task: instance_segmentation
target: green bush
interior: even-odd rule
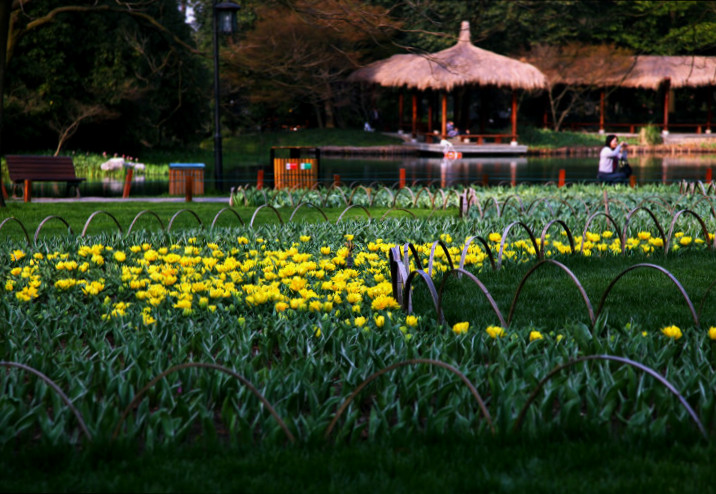
[[[640,129],[639,136],[640,144],[645,145],[657,145],[662,143],[663,141],[661,134],[658,127],[654,125],[648,125]]]

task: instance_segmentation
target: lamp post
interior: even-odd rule
[[[215,182],[218,189],[222,191],[223,173],[223,167],[222,144],[220,120],[220,90],[219,67],[219,31],[223,34],[232,34],[236,29],[236,12],[239,10],[240,6],[230,1],[218,3],[218,0],[214,0],[212,20],[213,22],[213,47],[214,69],[215,124],[214,147],[215,160],[214,173]]]

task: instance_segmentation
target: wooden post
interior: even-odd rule
[[[442,92],[441,97],[441,132],[442,138],[445,138],[447,134],[446,126],[447,124],[447,94]]]
[[[264,175],[264,171],[263,169],[259,169],[257,175],[257,190],[259,190],[263,189]]]
[[[402,92],[399,95],[398,114],[399,112],[398,119],[398,130],[402,130],[403,117],[404,107],[404,96]]]
[[[663,88],[664,86],[664,103],[663,124],[663,132],[668,133],[669,106],[670,80],[671,79],[667,78],[664,83]]]
[[[185,202],[192,202],[193,186],[194,178],[190,170],[187,174],[186,171],[184,176],[185,190]]]
[[[511,117],[512,123],[512,142],[517,143],[517,92],[514,88],[512,91],[512,113]]]
[[[709,84],[707,92],[707,114],[706,133],[709,134],[711,133],[712,109],[713,90],[713,86]]]
[[[489,184],[489,178],[488,174],[483,174],[482,177],[482,183],[483,187],[487,187]]]
[[[412,136],[417,138],[417,116],[418,110],[417,95],[414,91],[412,94],[412,107],[411,122]]]
[[[399,185],[400,189],[405,188],[406,176],[406,172],[405,168],[400,168],[399,173]]]
[[[433,99],[432,95],[431,95],[428,100],[429,101],[428,108],[428,113],[427,122],[428,126],[427,129],[429,133],[432,133],[433,129]]]
[[[25,180],[24,181],[24,185],[23,198],[24,202],[31,202],[31,195],[32,181],[27,179]]]
[[[599,133],[605,133],[605,121],[606,99],[605,88],[602,88],[600,92],[600,116],[599,129]]]
[[[125,199],[129,197],[130,193],[134,167],[127,167],[122,197]]]
[[[635,188],[636,184],[636,177],[635,175],[631,175],[630,178],[630,186],[631,188]]]
[[[340,179],[340,175],[338,174],[334,174],[333,177],[333,186],[335,187],[339,187],[340,185],[341,180]]]
[[[564,169],[560,169],[559,172],[558,182],[558,186],[559,188],[564,187],[565,183],[566,174],[566,170]]]
[[[709,183],[712,181],[712,170],[713,169],[709,168],[706,171],[705,180],[708,184]]]

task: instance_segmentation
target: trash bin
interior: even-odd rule
[[[169,168],[169,195],[184,195],[186,192],[186,185],[187,177],[191,177],[192,183],[192,191],[193,195],[202,195],[204,192],[204,172],[205,164],[201,163],[170,163]]]
[[[287,188],[311,188],[318,182],[318,178],[320,159],[320,149],[312,147],[272,147],[270,153],[272,163],[274,172],[274,188],[278,189]]]

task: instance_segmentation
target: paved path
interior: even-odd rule
[[[46,198],[44,197],[32,198],[32,203],[52,203],[89,202],[105,203],[112,202],[120,203],[129,202],[163,202],[186,203],[184,197],[133,197],[124,199],[120,197],[107,197],[90,196],[77,198],[75,197],[70,198],[66,197],[62,198]],[[229,204],[229,197],[199,197],[193,196],[193,202],[202,203],[222,203]],[[22,203],[22,198],[7,198],[5,202],[14,203],[18,202]]]

